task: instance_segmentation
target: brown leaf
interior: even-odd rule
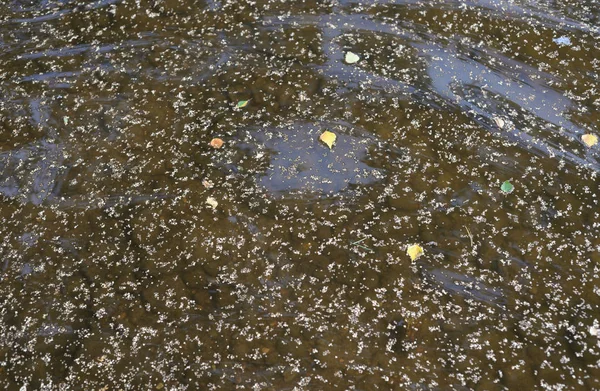
[[[224,142],[222,139],[218,138],[213,138],[210,142],[210,146],[216,149],[218,149],[222,147],[224,143]]]

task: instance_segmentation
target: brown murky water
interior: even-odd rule
[[[596,0],[580,1],[367,1],[7,0],[0,3],[0,382],[6,390],[197,390],[220,389],[279,390],[534,390],[600,389],[600,255],[598,194],[599,148],[582,143],[583,134],[598,134],[600,97],[600,5]],[[422,245],[425,254],[412,263],[405,250],[413,242]],[[318,140],[324,129],[337,134],[332,150]],[[215,136],[225,140],[221,150],[208,145]],[[499,188],[508,179],[515,189],[507,195]]]

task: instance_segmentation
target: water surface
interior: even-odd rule
[[[520,389],[575,390],[600,388],[600,257],[598,197],[599,149],[583,144],[581,135],[598,133],[600,97],[599,4],[595,1],[257,1],[9,0],[0,5],[0,368],[0,382],[9,390],[192,390],[215,389],[296,390],[505,390]],[[405,250],[415,242],[425,249],[424,255],[412,263]],[[317,139],[325,129],[338,135],[332,150]],[[509,179],[516,190],[504,195],[499,186]],[[208,145],[215,136],[225,140],[221,150]],[[354,65],[344,60],[348,51],[360,56]]]

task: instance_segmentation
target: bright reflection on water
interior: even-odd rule
[[[583,134],[598,134],[600,97],[600,8],[596,1],[369,1],[37,0],[0,1],[0,371],[0,382],[7,390],[202,390],[206,389],[301,390],[500,390],[525,389],[570,390],[600,389],[600,278],[598,190],[599,148],[583,144]],[[405,251],[414,242],[424,247],[425,254],[412,263]],[[338,135],[331,151],[318,137],[326,129]],[[512,194],[500,192],[505,180],[515,185]],[[219,150],[208,145],[215,136],[225,141]],[[344,60],[350,51],[360,59],[351,65]]]

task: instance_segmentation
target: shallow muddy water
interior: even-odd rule
[[[363,1],[7,0],[0,5],[0,383],[8,390],[195,390],[222,389],[277,390],[567,390],[600,389],[600,254],[598,192],[599,146],[586,146],[581,136],[600,133],[600,5],[596,0]],[[326,129],[338,136],[331,150],[318,138]],[[416,242],[425,253],[412,262],[406,248]],[[225,141],[219,150],[209,146],[214,137]],[[506,180],[515,187],[509,194],[500,189]]]

